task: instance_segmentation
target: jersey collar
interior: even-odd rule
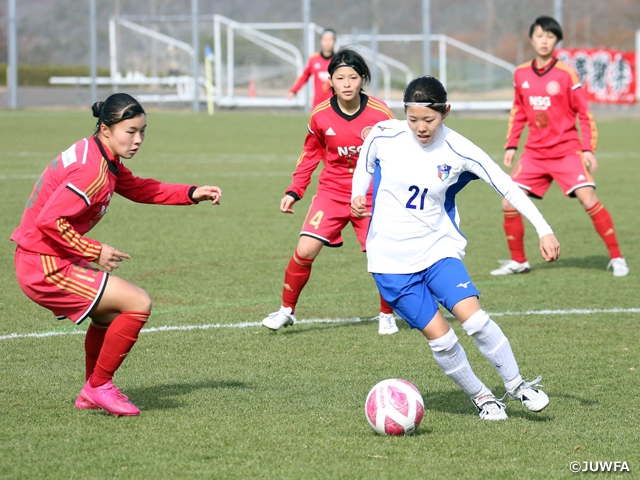
[[[330,103],[334,112],[345,120],[350,121],[356,119],[365,109],[368,102],[369,97],[364,93],[360,92],[360,106],[359,110],[352,115],[348,115],[341,110],[338,103],[337,95],[333,95],[330,100]]]
[[[554,57],[550,63],[542,70],[537,69],[536,66],[536,62],[535,58],[531,63],[531,66],[534,73],[540,77],[541,77],[548,73],[555,66],[558,61],[558,58]]]
[[[117,159],[114,157],[113,159],[109,157],[105,148],[101,141],[95,135],[93,138],[97,145],[100,151],[102,156],[107,161],[108,167],[110,171],[114,176],[118,177],[118,172],[116,164]]]

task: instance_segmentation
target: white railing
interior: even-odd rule
[[[285,62],[294,66],[297,75],[301,74],[304,69],[304,59],[302,53],[295,45],[263,32],[262,30],[297,30],[305,28],[303,23],[243,23],[237,22],[221,15],[214,15],[213,21],[214,41],[214,59],[213,64],[215,83],[219,88],[215,88],[215,104],[225,106],[272,106],[276,107],[287,106],[293,107],[304,106],[305,95],[301,95],[295,99],[288,100],[284,97],[256,97],[235,95],[234,88],[236,81],[235,75],[234,40],[236,33]],[[226,27],[226,63],[223,62],[223,51],[222,32]],[[223,69],[226,69],[226,89],[223,88]],[[226,94],[222,95],[225,89]]]
[[[232,107],[303,107],[310,97],[311,82],[291,101],[284,94],[304,68],[305,59],[315,51],[318,33],[322,31],[321,26],[299,22],[267,23],[241,23],[220,15],[201,16],[201,21],[213,22],[213,54],[206,60],[203,78],[199,78],[200,90],[197,94],[201,100],[214,100],[216,105]],[[194,56],[192,45],[157,30],[157,22],[186,21],[180,17],[148,18],[156,23],[156,29],[139,24],[147,18],[115,17],[109,19],[110,77],[98,77],[97,85],[111,85],[114,90],[121,86],[165,86],[165,92],[142,93],[145,100],[158,102],[189,101],[193,98],[193,84],[191,75],[159,77],[120,71],[119,65],[126,64],[123,57],[127,52],[118,51],[117,28],[123,28],[138,35],[180,51],[183,60]],[[369,63],[376,78],[380,75],[382,91],[379,96],[393,108],[403,108],[399,98],[398,85],[405,84],[415,77],[414,69],[399,59],[383,54],[377,47],[385,42],[423,43],[423,34],[379,34],[363,32],[356,35],[343,34],[338,37],[341,45],[353,44]],[[278,85],[289,85],[278,90],[273,88],[274,82],[269,83],[266,95],[246,94],[240,95],[238,84],[245,90],[249,75],[238,70],[236,44],[240,37],[254,48],[267,53],[267,64],[258,62],[258,77],[269,79],[276,76]],[[451,47],[512,74],[516,66],[495,56],[445,35],[430,35],[429,40],[438,44],[437,76],[447,87],[448,80],[447,47]],[[511,102],[492,101],[488,102],[454,102],[454,107],[461,109],[510,109]],[[290,35],[300,40],[306,37],[309,50],[303,54],[301,46],[266,33],[270,31],[298,31],[300,36]],[[90,84],[90,77],[52,77],[49,83],[82,86]],[[640,51],[640,30],[636,36],[637,50]],[[640,72],[640,54],[635,58]],[[175,92],[166,92],[166,88],[173,88]],[[144,58],[144,52],[135,52]],[[640,95],[640,81],[637,87]]]

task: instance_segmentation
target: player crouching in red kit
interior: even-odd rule
[[[13,232],[11,239],[17,243],[15,258],[16,275],[21,288],[30,299],[53,312],[59,319],[68,318],[78,325],[89,316],[91,320],[85,339],[86,363],[86,382],[74,405],[80,409],[102,409],[112,415],[138,415],[141,411],[112,383],[112,378],[132,348],[151,312],[151,300],[145,290],[108,273],[118,268],[118,263],[131,257],[111,246],[83,236],[105,215],[114,192],[137,203],[172,205],[191,205],[206,200],[218,205],[222,193],[219,187],[170,184],[134,176],[121,160],[133,158],[145,138],[146,116],[143,107],[130,95],[117,93],[93,105],[93,113],[98,119],[94,136],[80,140],[51,161],[36,184],[28,201],[19,227]],[[92,261],[104,270],[94,267]]]
[[[504,162],[505,166],[512,167],[520,136],[526,123],[529,129],[524,153],[512,173],[513,180],[529,195],[542,198],[554,179],[567,197],[577,197],[590,217],[597,232],[603,240],[609,252],[610,261],[606,269],[613,268],[613,276],[627,276],[629,269],[620,251],[612,219],[608,211],[600,202],[595,192],[595,184],[592,174],[598,169],[595,153],[597,138],[597,130],[578,76],[570,67],[554,56],[554,49],[562,37],[562,30],[557,21],[550,17],[541,16],[531,25],[529,35],[537,58],[518,67],[514,73],[515,98],[510,118]],[[490,273],[495,276],[529,272],[530,267],[524,251],[524,224],[521,215],[507,200],[503,198],[504,228],[512,258]],[[579,119],[582,142],[576,128],[576,117]]]

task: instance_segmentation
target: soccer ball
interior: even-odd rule
[[[375,385],[368,394],[365,404],[365,414],[368,422],[375,432],[382,435],[400,435],[413,433],[421,423],[424,411],[424,402],[418,389],[408,381],[401,379],[386,379]]]

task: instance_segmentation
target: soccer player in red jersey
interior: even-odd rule
[[[323,102],[312,111],[303,151],[298,161],[292,184],[286,190],[286,194],[281,200],[280,209],[283,213],[294,214],[293,205],[303,197],[316,167],[324,158],[324,167],[320,175],[317,191],[304,222],[297,247],[285,271],[281,308],[264,319],[262,323],[265,327],[275,330],[295,323],[294,313],[299,296],[310,276],[312,264],[324,245],[337,248],[342,245],[341,231],[351,222],[364,251],[369,219],[352,217],[350,209],[352,177],[364,139],[375,123],[395,117],[382,101],[362,93],[362,85],[370,80],[370,71],[364,59],[354,50],[344,49],[336,53],[328,67],[331,86],[335,93],[330,99]],[[380,296],[379,334],[392,334],[398,331],[392,310]]]
[[[12,233],[11,240],[17,243],[15,258],[16,275],[21,288],[30,299],[53,312],[58,319],[67,318],[79,325],[87,317],[92,318],[85,337],[86,382],[74,405],[80,409],[102,409],[113,415],[139,415],[139,409],[112,383],[112,378],[132,348],[151,312],[151,300],[144,290],[120,278],[106,273],[118,269],[118,263],[131,256],[111,246],[85,236],[104,216],[114,193],[139,203],[171,205],[192,205],[208,199],[217,205],[222,194],[219,187],[170,184],[134,176],[121,160],[133,158],[145,138],[146,118],[144,108],[132,97],[123,93],[117,93],[92,106],[94,116],[98,118],[95,134],[74,144],[51,161],[36,184],[26,205],[20,226]]]
[[[592,175],[596,170],[598,165],[594,154],[597,142],[597,129],[578,76],[570,67],[554,56],[555,45],[562,39],[562,27],[551,17],[541,16],[531,25],[529,35],[537,58],[518,67],[514,73],[515,98],[509,123],[504,164],[508,167],[512,166],[520,136],[526,124],[530,128],[524,151],[512,174],[513,180],[529,195],[542,199],[553,180],[557,182],[567,197],[577,197],[591,219],[597,232],[601,237],[609,251],[610,259],[607,269],[612,268],[614,276],[626,276],[630,271],[620,251],[612,219],[608,211],[599,201],[595,191],[595,183]],[[521,215],[508,201],[503,199],[504,226],[511,258],[490,274],[503,275],[528,272],[530,268],[524,249],[524,225]],[[580,124],[581,141],[576,125],[576,116]]]
[[[290,101],[296,93],[301,89],[312,75],[314,78],[314,96],[312,105],[312,109],[332,96],[331,86],[329,80],[328,66],[334,54],[334,49],[336,41],[336,34],[334,30],[330,29],[325,29],[320,36],[320,51],[310,56],[307,65],[302,74],[298,77],[288,93],[287,97]]]

